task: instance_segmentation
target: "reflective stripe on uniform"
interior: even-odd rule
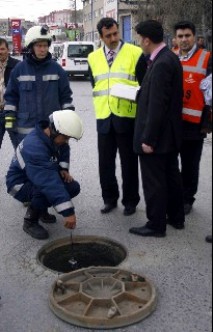
[[[20,185],[16,185],[10,190],[9,194],[14,197],[21,189],[24,185],[25,184],[18,184]]]
[[[25,167],[25,163],[23,158],[21,154],[20,147],[18,147],[16,151],[16,156],[18,161],[21,168],[22,169],[26,168]]]
[[[43,81],[54,81],[59,80],[59,75],[44,75],[42,78]]]
[[[187,108],[183,108],[183,109],[182,113],[186,115],[189,115],[201,118],[202,114],[202,112],[198,110],[189,109]]]
[[[72,107],[73,109],[73,104],[71,103],[67,104],[69,103],[65,104],[62,105],[62,109],[69,109],[67,108]]]
[[[56,211],[59,213],[65,211],[65,210],[73,208],[74,206],[72,202],[73,201],[68,201],[70,202],[65,202],[56,206],[55,207]]]
[[[136,77],[135,76],[124,73],[115,73],[111,72],[106,74],[96,76],[95,78],[94,76],[95,83],[96,83],[101,80],[110,79],[114,78],[117,79],[125,79],[130,81],[134,81],[134,82],[136,81]]]
[[[184,65],[184,62],[183,64],[183,68],[184,72],[190,72],[206,75],[207,70],[204,68],[203,67],[205,59],[207,53],[206,51],[202,51],[202,52],[198,61],[197,65],[195,66],[190,66]]]
[[[109,90],[103,90],[101,91],[94,91],[93,93],[93,97],[108,96],[109,94]]]
[[[17,127],[16,130],[16,132],[20,134],[27,135],[31,133],[34,129],[34,127],[32,128],[27,128]]]
[[[36,76],[24,75],[23,76],[19,76],[17,79],[19,82],[23,82],[36,81]]]
[[[200,68],[199,70],[197,67],[187,66],[183,66],[183,68],[184,72],[197,73],[206,75],[206,69]]]
[[[69,169],[69,163],[64,162],[60,162],[59,164],[61,168],[65,169]]]
[[[17,107],[16,106],[7,104],[6,106],[5,104],[4,111],[17,111]]]

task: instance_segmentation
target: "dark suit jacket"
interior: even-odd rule
[[[136,115],[134,142],[134,149],[136,153],[141,154],[143,153],[141,146],[144,143],[153,147],[155,153],[160,154],[168,153],[174,151],[178,151],[180,148],[182,140],[182,112],[183,90],[183,75],[181,63],[176,55],[165,46],[159,53],[147,71],[142,84],[138,99],[137,116]]]
[[[10,74],[13,69],[16,65],[16,64],[20,62],[20,61],[14,58],[10,57],[9,57],[5,71],[4,78],[4,82],[6,87],[9,81],[10,75]]]

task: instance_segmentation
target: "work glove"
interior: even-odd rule
[[[9,130],[13,129],[15,124],[16,118],[15,116],[11,115],[6,115],[5,118],[5,129]]]

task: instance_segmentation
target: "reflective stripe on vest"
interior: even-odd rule
[[[120,79],[124,79],[135,82],[136,81],[136,77],[132,75],[130,75],[123,73],[110,73],[108,74],[99,75],[95,77],[94,78],[95,82],[97,82],[101,80],[109,79],[114,78]]]
[[[93,93],[93,97],[108,96],[109,94],[109,90],[103,90],[101,91],[94,91]]]
[[[186,61],[182,61],[183,71],[183,83],[184,91],[183,106],[183,110],[182,114],[183,120],[188,122],[197,124],[201,123],[202,113],[205,103],[203,94],[200,88],[200,84],[202,80],[206,77],[207,71],[208,61],[210,57],[210,52],[201,49],[196,51],[192,57]]]
[[[203,68],[204,63],[207,52],[206,51],[202,51],[202,52],[198,61],[197,65],[192,67],[193,66],[190,66],[184,65],[184,61],[183,64],[183,68],[184,72],[199,73],[205,75],[206,75],[206,68]]]
[[[183,109],[182,113],[187,115],[191,115],[199,118],[202,116],[202,112],[198,111],[198,110],[183,108]]]
[[[109,67],[103,48],[94,52],[89,55],[88,60],[91,69],[95,84],[93,91],[93,100],[97,119],[107,119],[112,113],[118,117],[135,118],[136,112],[136,103],[121,98],[117,98],[110,95],[111,88],[116,84],[122,84],[137,87],[138,85],[135,74],[135,69],[138,61],[143,51],[138,47],[128,44],[124,44],[117,55],[111,67]]]

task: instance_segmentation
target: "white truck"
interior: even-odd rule
[[[62,43],[61,48],[61,53],[59,59],[58,57],[58,62],[67,73],[69,77],[76,75],[83,75],[87,78],[89,74],[88,69],[89,69],[88,62],[88,55],[95,50],[95,43],[91,42],[77,41],[69,41],[67,42]]]

